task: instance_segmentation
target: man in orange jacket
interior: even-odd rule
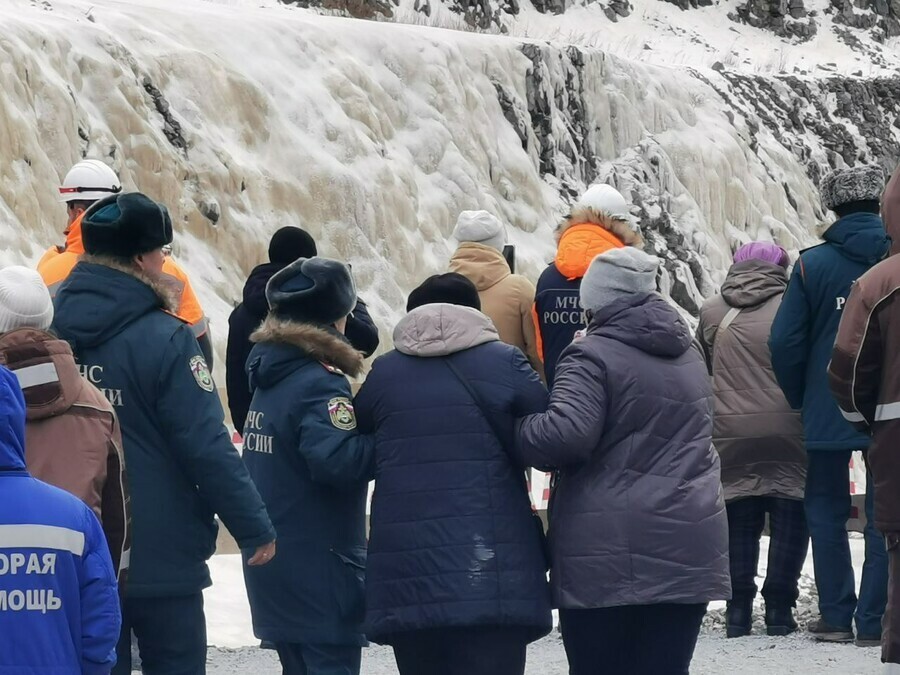
[[[115,173],[105,164],[98,160],[82,160],[72,167],[59,190],[61,201],[66,203],[68,216],[65,246],[49,248],[39,262],[37,269],[54,298],[58,289],[67,278],[84,251],[81,232],[81,220],[86,210],[96,201],[122,191],[121,183]],[[208,320],[205,316],[185,271],[168,255],[163,266],[164,281],[172,287],[179,300],[175,315],[190,325],[210,368],[213,363],[213,353]]]

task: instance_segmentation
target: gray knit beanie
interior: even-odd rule
[[[657,290],[656,282],[659,259],[633,247],[625,247],[610,250],[600,254],[594,258],[581,282],[580,291],[582,307],[586,310],[595,311],[624,296],[642,293],[651,293]]]

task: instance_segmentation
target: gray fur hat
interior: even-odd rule
[[[838,169],[826,174],[821,180],[819,187],[823,206],[827,209],[832,211],[845,204],[864,201],[880,201],[885,185],[885,178],[883,170],[878,165],[865,165],[857,167]]]
[[[349,267],[337,261],[319,257],[301,258],[275,274],[267,284],[266,295],[271,311],[276,317],[297,322],[325,326],[332,325],[352,312],[357,302],[357,292]]]

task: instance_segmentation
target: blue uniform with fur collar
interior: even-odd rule
[[[263,567],[243,567],[256,637],[275,643],[359,646],[366,644],[360,625],[363,615],[366,548],[365,509],[373,441],[356,433],[349,381],[340,370],[321,361],[352,370],[361,366],[361,356],[334,330],[269,317],[253,338],[260,342],[252,349],[247,366],[253,397],[245,426],[243,459],[268,508],[279,534],[277,556]]]

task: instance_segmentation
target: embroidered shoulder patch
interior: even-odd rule
[[[357,428],[357,423],[352,402],[347,397],[339,397],[330,400],[328,403],[328,410],[330,419],[334,427],[347,431],[352,430]]]
[[[208,392],[213,392],[215,387],[213,379],[203,356],[198,355],[190,358],[190,368],[195,380],[200,388]]]

